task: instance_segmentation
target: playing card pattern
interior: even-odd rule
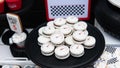
[[[95,62],[94,67],[95,68],[120,68],[119,64],[117,63],[120,63],[120,47],[110,46],[106,46],[106,47],[103,53],[99,59]]]

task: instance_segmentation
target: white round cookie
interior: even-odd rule
[[[47,26],[43,28],[43,35],[47,37],[51,37],[49,36],[55,32],[55,28],[50,26]]]
[[[84,49],[83,45],[79,45],[73,44],[75,45],[71,45],[70,48],[70,52],[73,57],[80,57],[84,55]]]
[[[77,41],[78,42],[84,41],[87,37],[88,35],[88,31],[87,30],[85,31],[75,31],[73,34],[73,40]]]
[[[53,33],[61,33],[60,30],[61,29],[55,29],[55,32]]]
[[[66,20],[63,18],[56,18],[54,21],[54,26],[57,28],[61,27],[62,25],[66,24]]]
[[[74,44],[72,36],[67,36],[65,39],[65,43],[70,46]]]
[[[17,65],[13,65],[12,68],[19,68],[21,67]]]
[[[50,38],[48,38],[43,36],[39,36],[37,40],[38,40],[38,45],[40,45],[41,47],[42,44],[50,42]]]
[[[85,43],[83,43],[85,48],[88,49],[90,49],[94,48],[96,41],[96,39],[92,36],[88,36],[84,42]]]
[[[56,34],[52,34],[50,37],[51,42],[54,44],[59,45],[63,43],[64,41],[64,35],[61,33],[54,33]]]
[[[48,23],[47,21],[47,26],[54,27],[54,21],[49,21]]]
[[[42,27],[38,29],[38,33],[39,37],[41,35],[43,35],[43,31],[44,27]]]
[[[33,68],[35,66],[31,65],[26,65],[22,68]]]
[[[2,68],[11,68],[10,65],[3,65]]]
[[[61,59],[65,59],[69,57],[70,55],[69,48],[67,46],[63,45],[62,46],[58,46],[55,50],[55,54],[56,58]]]
[[[71,24],[72,25],[78,22],[78,18],[74,16],[68,16],[66,19],[68,24]]]
[[[54,52],[55,46],[50,43],[45,43],[47,44],[43,44],[41,47],[41,53],[46,56],[51,56]]]
[[[79,21],[78,23],[74,24],[73,28],[76,30],[81,30],[82,31],[87,29],[87,25],[85,21]]]
[[[24,47],[24,44],[27,37],[27,34],[24,32],[21,33],[17,34],[19,33],[15,33],[13,34],[11,40],[12,38],[13,43],[17,44],[19,47]]]
[[[72,33],[72,27],[68,25],[64,25],[60,27],[60,32],[64,34],[65,36],[73,34]]]

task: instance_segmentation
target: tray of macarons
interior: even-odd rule
[[[99,30],[95,27],[84,21],[79,21],[77,17],[73,16],[70,16],[66,18],[57,18],[52,21],[50,21],[39,26],[30,33],[25,43],[26,52],[28,56],[34,63],[38,65],[43,66],[50,68],[78,68],[87,66],[87,65],[92,63],[100,57],[104,50],[105,46],[105,41],[103,36]]]

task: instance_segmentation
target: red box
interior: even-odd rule
[[[22,0],[6,0],[7,4],[7,6],[8,6],[10,10],[20,10],[22,7]]]
[[[0,13],[3,13],[4,11],[4,0],[0,0]]]

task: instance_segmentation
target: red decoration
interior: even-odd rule
[[[0,13],[3,13],[4,11],[4,0],[0,0]]]
[[[22,0],[6,0],[8,6],[10,10],[17,10],[21,9],[22,5]]]

